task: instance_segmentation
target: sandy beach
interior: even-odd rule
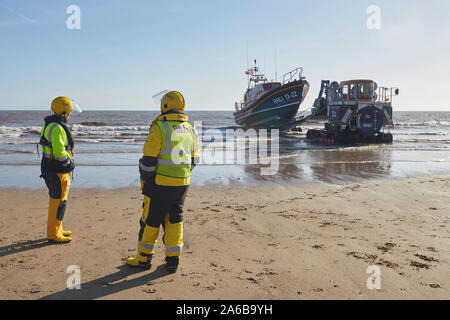
[[[48,198],[46,189],[27,191],[12,189],[0,189],[0,299],[450,299],[449,241],[450,197],[450,176],[373,181],[343,186],[315,183],[284,186],[234,187],[191,187],[185,206],[185,243],[179,270],[176,274],[167,274],[163,267],[164,251],[161,239],[156,251],[152,269],[144,272],[124,266],[124,257],[135,254],[142,198],[137,188],[109,190],[95,189],[71,189],[64,226],[73,232],[73,242],[65,245],[50,245],[44,240]],[[71,274],[65,272],[70,265],[78,265],[81,276],[81,290],[68,290],[66,283]],[[381,290],[367,288],[367,268],[373,265],[380,267]]]

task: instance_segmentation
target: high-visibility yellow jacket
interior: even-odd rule
[[[72,162],[73,155],[71,150],[73,146],[73,142],[71,137],[69,138],[67,133],[60,121],[51,121],[57,117],[56,116],[46,117],[44,126],[41,128],[41,144],[43,148],[43,162],[45,165],[45,169],[61,173],[66,173],[72,171],[74,167],[73,160]]]
[[[195,129],[188,123],[188,116],[181,112],[174,112],[160,115],[152,123],[143,151],[143,156],[139,162],[141,182],[145,182],[154,177],[155,184],[165,186],[185,186],[190,184],[190,172],[197,162],[200,156],[199,151],[199,139]],[[174,155],[179,153],[183,155],[180,159],[174,159]],[[178,139],[183,135],[185,136],[181,140],[183,143],[178,144]],[[181,127],[181,131],[176,129]],[[187,148],[192,150],[182,150]],[[186,158],[188,154],[190,159]]]
[[[67,161],[67,159],[72,159],[73,156],[71,151],[67,149],[68,143],[67,136],[65,131],[58,123],[54,122],[48,125],[43,135],[47,140],[51,146],[43,146],[44,155],[52,156],[55,160],[60,161]],[[41,132],[44,130],[45,124],[42,128]]]

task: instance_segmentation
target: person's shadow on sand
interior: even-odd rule
[[[144,271],[138,268],[134,268],[124,265],[117,267],[119,271],[110,275],[81,284],[81,289],[68,289],[48,295],[39,299],[40,300],[91,300],[107,296],[125,290],[143,285],[153,280],[166,276],[170,274],[163,265],[158,266],[154,271],[149,273],[147,272],[140,277],[129,280],[125,279],[127,277]]]
[[[54,245],[54,244],[47,242],[49,241],[45,238],[41,238],[43,239],[31,240],[22,242],[5,246],[1,247],[0,248],[0,257],[2,257],[8,255],[22,252],[48,246]]]

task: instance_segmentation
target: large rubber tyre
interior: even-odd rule
[[[386,143],[392,143],[393,141],[393,137],[392,133],[386,133],[388,134],[383,134],[383,142]]]

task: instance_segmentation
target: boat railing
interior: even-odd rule
[[[394,96],[398,96],[399,94],[399,90],[398,88],[390,87],[392,88],[384,87],[379,87],[378,90],[378,94],[376,94],[376,101],[386,103],[392,102],[393,95]]]
[[[282,76],[282,83],[283,85],[287,83],[291,82],[296,79],[296,78],[298,74],[298,78],[301,79],[303,71],[303,67],[299,67],[287,73]]]

